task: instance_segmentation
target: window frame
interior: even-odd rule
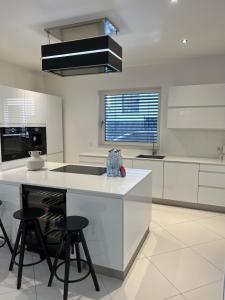
[[[155,92],[159,93],[158,106],[159,109],[158,114],[157,124],[158,140],[156,144],[155,142],[155,148],[158,149],[160,148],[160,127],[161,105],[161,87],[155,87],[150,88],[141,88],[123,89],[107,90],[103,90],[99,91],[99,124],[98,128],[99,144],[101,146],[120,146],[136,148],[145,148],[152,149],[153,145],[153,143],[149,143],[127,142],[121,142],[105,141],[105,119],[104,102],[104,98],[107,94],[108,95],[127,94],[126,93],[130,94],[135,93],[133,94],[142,93],[148,93]]]

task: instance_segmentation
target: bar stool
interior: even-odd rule
[[[71,216],[67,217],[64,225],[59,226],[59,230],[63,230],[63,237],[60,244],[54,261],[52,270],[48,284],[51,287],[54,276],[60,281],[64,283],[64,294],[63,299],[67,300],[68,296],[68,289],[69,283],[73,283],[82,281],[86,278],[91,274],[94,284],[96,291],[100,290],[98,282],[94,268],[85,239],[83,232],[83,229],[88,226],[89,222],[86,218],[78,216]],[[88,272],[82,277],[78,279],[74,280],[69,280],[70,266],[70,261],[76,261],[77,263],[78,272],[81,273],[81,261],[88,265]],[[65,269],[64,278],[60,278],[57,273],[58,268],[65,263]],[[58,260],[62,250],[65,246],[65,260],[58,264]],[[82,245],[86,259],[86,260],[81,259],[80,256],[79,246],[80,242]],[[76,251],[76,259],[70,259],[71,248],[73,249],[75,245]]]
[[[7,242],[7,244],[9,249],[12,254],[13,250],[13,249],[10,242],[7,234],[3,224],[1,220],[1,217],[0,219],[0,227],[2,231],[3,235],[4,236],[0,236],[0,240],[4,241],[3,242],[0,246],[1,249]],[[2,201],[0,199],[0,206],[2,205]]]
[[[18,231],[12,256],[10,265],[8,270],[12,271],[14,264],[18,265],[17,289],[20,289],[21,285],[23,267],[33,266],[41,262],[46,259],[49,267],[50,273],[52,269],[52,264],[49,256],[42,232],[40,226],[38,219],[45,214],[44,210],[40,208],[24,208],[17,211],[13,215],[15,219],[20,220],[19,228]],[[24,264],[24,253],[27,241],[27,236],[31,227],[34,231],[36,236],[39,243],[40,249],[44,255],[39,261],[32,263],[28,264]],[[18,254],[19,256],[19,263],[16,262],[15,259]],[[21,239],[20,249],[18,251],[19,245]]]

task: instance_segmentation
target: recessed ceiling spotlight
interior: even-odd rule
[[[178,0],[170,0],[171,4],[177,4],[178,2]]]
[[[187,45],[188,41],[187,39],[182,39],[181,42],[182,44]]]

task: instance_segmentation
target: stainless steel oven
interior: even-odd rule
[[[34,150],[41,151],[42,155],[47,153],[46,137],[46,127],[0,127],[1,145],[1,150],[2,162],[23,158],[30,156],[28,152]]]

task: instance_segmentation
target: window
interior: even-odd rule
[[[154,90],[150,90],[109,92],[102,92],[101,95],[101,131],[102,143],[113,143],[134,144],[145,145],[151,143],[157,143],[159,139],[158,127],[159,111],[159,104],[160,92],[159,88]]]

